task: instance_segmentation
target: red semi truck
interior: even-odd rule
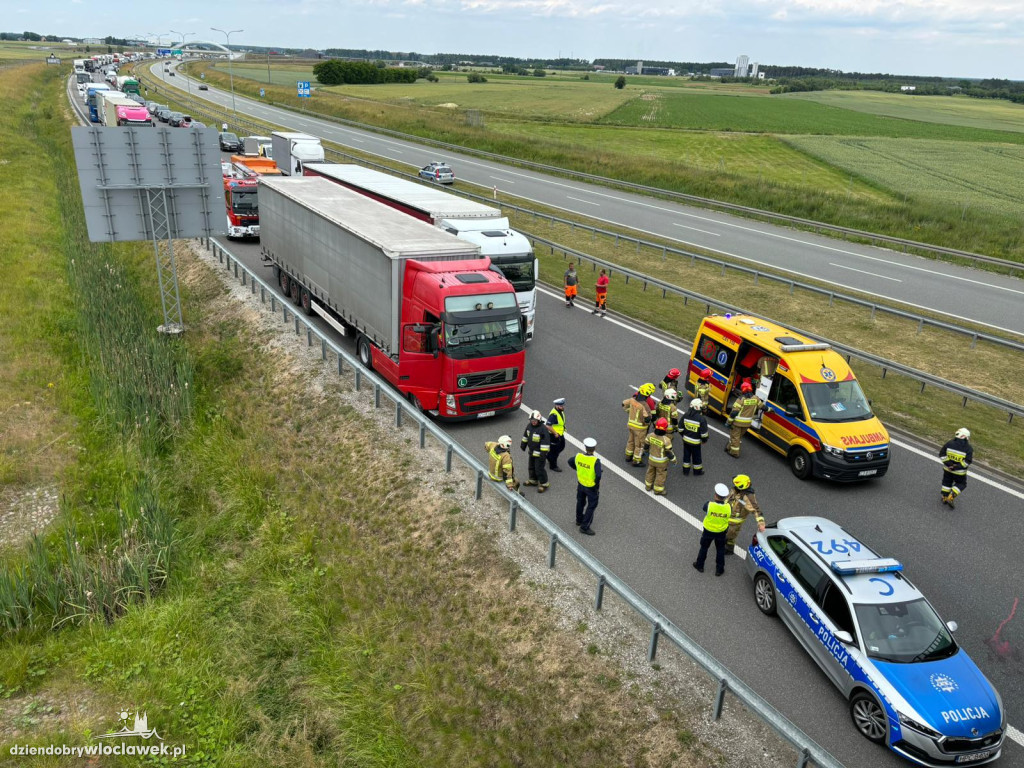
[[[481,418],[517,409],[522,399],[525,359],[525,322],[517,303],[514,287],[481,256],[479,247],[324,179],[313,177],[263,177],[260,181],[261,238],[263,259],[273,265],[280,287],[308,314],[318,314],[344,334],[354,335],[359,361],[375,370],[419,408],[445,420]]]

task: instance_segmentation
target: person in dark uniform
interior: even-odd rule
[[[967,479],[967,470],[973,459],[973,449],[970,443],[970,431],[965,428],[959,428],[954,437],[943,446],[939,453],[939,457],[943,464],[943,473],[941,489],[942,503],[954,509],[956,498],[965,490]]]
[[[557,464],[558,457],[565,447],[566,442],[564,437],[565,427],[565,417],[564,412],[566,400],[563,396],[553,401],[553,406],[546,423],[550,433],[551,446],[548,455],[549,469],[557,473],[563,471]]]
[[[716,548],[716,576],[723,576],[725,561],[725,544],[731,509],[726,500],[729,494],[729,488],[721,483],[717,483],[714,490],[715,495],[713,501],[706,502],[703,508],[705,513],[699,551],[696,561],[692,563],[692,567],[703,574],[708,550],[713,542]]]
[[[601,460],[595,455],[597,443],[594,438],[588,437],[583,442],[585,453],[580,453],[569,459],[569,464],[577,473],[578,484],[577,489],[576,515],[575,519],[581,533],[588,535],[596,534],[591,527],[599,498],[599,493],[602,470]]]
[[[547,473],[547,458],[550,448],[550,434],[540,411],[534,410],[526,427],[521,442],[521,449],[528,452],[528,480],[523,484],[529,486],[538,485],[538,493],[544,493],[550,485]]]

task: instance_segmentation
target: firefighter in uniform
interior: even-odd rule
[[[741,397],[737,399],[725,424],[731,427],[730,438],[725,450],[732,458],[739,458],[741,441],[746,432],[750,427],[760,408],[762,402],[753,393],[752,385],[748,382],[744,381],[741,387]]]
[[[683,456],[682,471],[684,475],[689,475],[691,467],[695,476],[704,475],[704,470],[702,460],[702,445],[709,440],[709,432],[707,422],[702,412],[703,403],[699,398],[695,398],[690,401],[689,408],[679,421],[679,427],[683,441]]]
[[[485,442],[485,448],[489,454],[489,475],[491,480],[498,482],[504,482],[510,491],[519,492],[520,484],[515,475],[514,466],[510,452],[512,439],[509,435],[501,435],[497,442]]]
[[[730,508],[726,500],[729,490],[724,484],[719,483],[715,485],[715,496],[713,501],[706,502],[703,508],[705,515],[703,523],[703,530],[700,540],[700,547],[697,558],[691,565],[698,571],[703,573],[708,550],[713,542],[716,547],[716,576],[721,576],[724,572],[726,532],[729,524]]]
[[[538,493],[544,493],[550,485],[548,478],[546,466],[547,458],[550,448],[550,435],[542,415],[539,411],[534,410],[531,414],[529,422],[524,431],[521,443],[521,449],[528,452],[528,471],[529,479],[523,484],[527,486],[538,485]]]
[[[702,403],[701,411],[705,413],[710,401],[711,383],[713,375],[710,369],[706,368],[700,372],[698,380],[695,385],[695,399],[700,399]]]
[[[596,534],[591,527],[595,511],[599,501],[599,492],[602,473],[601,461],[595,454],[597,443],[594,438],[588,437],[583,442],[585,453],[579,453],[569,459],[569,466],[576,470],[578,483],[575,520],[580,532],[586,535]]]
[[[646,383],[638,389],[635,395],[622,401],[622,406],[628,415],[628,438],[625,450],[626,460],[636,466],[643,466],[642,457],[644,446],[644,442],[652,415],[652,411],[647,400],[655,391],[654,384]]]
[[[965,428],[959,428],[954,437],[943,446],[939,453],[939,457],[943,465],[943,473],[941,490],[942,502],[954,509],[956,499],[966,486],[967,478],[967,470],[973,459],[973,449],[969,441],[971,432]]]
[[[676,403],[678,400],[678,391],[672,388],[667,388],[664,393],[661,401],[656,406],[654,416],[655,419],[665,419],[668,424],[667,433],[670,435],[674,434],[677,428],[677,423],[679,419],[679,412]]]
[[[557,464],[558,457],[565,447],[566,442],[564,437],[565,427],[565,421],[564,410],[566,401],[564,397],[553,400],[553,407],[547,419],[547,427],[550,433],[551,446],[548,456],[549,467],[552,472],[563,472]]]
[[[668,420],[660,417],[654,424],[654,433],[646,435],[645,442],[649,454],[648,461],[648,467],[645,480],[645,486],[648,491],[654,490],[655,495],[665,495],[665,483],[667,476],[668,461],[676,463],[676,457],[672,450],[672,438],[667,432],[669,424]]]
[[[676,368],[672,368],[668,372],[660,385],[661,389],[667,392],[669,389],[678,390],[678,381],[681,374],[680,370]]]
[[[759,531],[765,531],[765,521],[759,508],[749,475],[739,474],[733,478],[733,489],[726,500],[731,508],[729,523],[726,538],[726,555],[732,554],[741,527],[749,515],[753,514],[757,523]]]

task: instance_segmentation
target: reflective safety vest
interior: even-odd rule
[[[708,428],[706,421],[700,413],[695,411],[689,411],[682,421],[682,433],[684,442],[691,445],[698,445],[707,440],[709,436]]]
[[[552,408],[549,416],[555,416],[556,422],[549,426],[553,433],[559,436],[564,436],[565,422],[564,413],[560,411],[556,408]]]
[[[756,415],[761,401],[753,395],[749,395],[737,401],[733,408],[733,414],[732,418],[734,423],[739,426],[749,426]]]
[[[711,383],[700,380],[695,386],[695,397],[701,399],[706,407],[709,403],[711,388]]]
[[[676,432],[676,423],[678,419],[678,409],[675,403],[662,400],[656,407],[656,418],[666,418],[669,425],[666,431],[670,434]]]
[[[489,471],[490,479],[499,482],[505,481],[506,482],[511,481],[514,477],[514,466],[509,452],[504,450],[499,452],[497,442],[489,442],[484,445],[488,449],[490,458]]]
[[[596,455],[590,455],[583,453],[579,453],[573,458],[579,484],[585,487],[591,488],[596,485],[596,473],[595,468],[598,458]]]
[[[641,429],[646,428],[650,419],[651,411],[645,402],[639,401],[634,398],[629,398],[623,401],[623,407],[628,413],[628,426]]]
[[[730,511],[730,506],[725,502],[710,501],[707,510],[703,523],[704,528],[708,531],[714,533],[718,533],[726,531],[729,525]]]
[[[966,452],[947,447],[944,456],[940,457],[944,465],[944,469],[948,472],[955,475],[966,475],[968,466]]]
[[[672,441],[670,436],[653,433],[646,436],[646,442],[649,447],[649,463],[658,465],[665,464],[669,461],[672,453]]]

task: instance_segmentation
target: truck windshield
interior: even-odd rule
[[[873,413],[861,388],[856,380],[839,382],[803,383],[801,389],[811,418],[816,421],[832,423],[862,421],[873,417]]]
[[[233,191],[231,195],[232,211],[236,213],[254,213],[258,211],[257,196],[257,192],[253,190],[251,191]]]
[[[520,315],[517,313],[501,319],[482,322],[469,321],[456,323],[446,322],[444,326],[444,336],[446,349],[449,356],[455,359],[463,359],[519,352],[525,348],[525,341],[520,320]]]
[[[83,71],[76,73],[76,79],[78,83],[87,83],[93,81],[90,73]]]
[[[957,652],[958,646],[937,614],[923,598],[915,601],[877,604],[858,604],[855,608],[862,638],[869,656],[877,660],[895,663],[916,663],[948,658]]]
[[[534,265],[534,258],[532,254],[524,254],[520,259],[505,261],[497,261],[493,264],[513,286],[516,292],[520,293],[533,290],[535,286]]]

